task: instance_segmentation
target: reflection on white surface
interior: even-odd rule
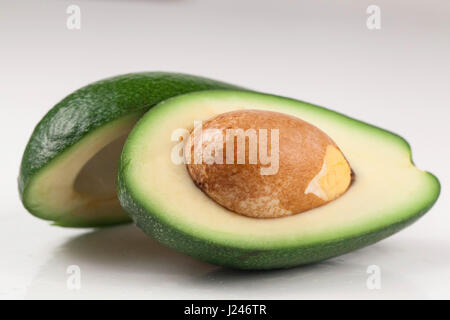
[[[423,294],[399,274],[381,265],[382,275],[382,290],[369,290],[366,286],[368,264],[363,261],[383,262],[382,256],[389,250],[379,245],[320,263],[284,270],[262,271],[242,271],[223,268],[204,263],[176,252],[159,244],[145,235],[134,226],[122,226],[87,233],[72,239],[56,250],[53,255],[39,270],[27,290],[26,298],[175,298],[201,298],[206,299],[219,296],[223,298],[275,299],[296,298],[328,298],[335,297],[380,298],[393,297],[407,293],[408,297],[417,297]],[[81,290],[70,290],[67,286],[67,266],[78,265],[81,272]]]
[[[47,0],[44,6],[38,1],[2,0],[0,6],[1,57],[0,62],[0,141],[4,151],[0,157],[2,206],[0,212],[0,298],[278,298],[450,298],[450,217],[449,213],[450,181],[448,140],[450,111],[450,83],[449,0],[435,0],[432,6],[421,0],[376,0],[382,11],[382,29],[369,31],[366,26],[367,8],[373,0],[351,1],[218,0],[176,1],[76,1],[82,9],[82,29],[69,31],[66,26],[67,1]],[[322,105],[401,134],[410,141],[416,166],[432,171],[438,176],[443,186],[441,197],[433,209],[414,226],[376,245],[318,264],[286,270],[263,272],[246,272],[230,270],[202,263],[161,246],[131,226],[94,231],[55,228],[29,215],[19,202],[17,191],[17,177],[22,152],[35,125],[48,109],[70,92],[93,81],[117,74],[145,70],[162,70],[192,73],[215,78],[265,92],[288,96]],[[66,288],[68,265],[79,265],[81,273],[81,290],[72,292]],[[368,290],[366,286],[368,265],[378,265],[381,269],[381,290]]]

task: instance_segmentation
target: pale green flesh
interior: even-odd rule
[[[140,112],[114,121],[91,133],[78,143],[67,150],[34,177],[24,195],[24,199],[31,211],[39,213],[39,217],[49,220],[53,220],[55,224],[75,226],[112,224],[129,221],[129,217],[119,204],[116,191],[117,167],[123,145],[128,134],[142,113]]]
[[[162,222],[183,233],[209,242],[236,247],[258,249],[271,249],[319,243],[361,235],[408,219],[432,204],[439,194],[439,184],[434,176],[418,169],[411,163],[411,155],[409,147],[405,140],[391,133],[326,109],[289,99],[255,93],[211,91],[207,93],[195,93],[171,99],[156,106],[143,117],[128,139],[123,154],[126,161],[124,179],[131,196]],[[233,213],[216,204],[193,184],[184,166],[172,164],[169,154],[177,142],[171,141],[171,133],[178,128],[191,128],[195,120],[205,120],[219,114],[239,109],[258,109],[286,113],[300,118],[318,127],[330,136],[340,148],[348,160],[356,177],[350,189],[338,199],[321,207],[299,214],[283,218],[267,219],[255,219]]]

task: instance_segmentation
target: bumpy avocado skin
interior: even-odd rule
[[[434,198],[430,199],[428,206],[418,211],[411,217],[386,227],[370,231],[354,237],[339,239],[331,241],[282,249],[254,250],[223,245],[193,237],[174,228],[159,219],[140,204],[133,195],[125,179],[126,161],[121,161],[118,180],[118,196],[122,206],[132,217],[137,226],[150,236],[171,248],[191,256],[210,263],[237,269],[254,270],[274,269],[287,268],[316,262],[338,256],[375,243],[392,235],[413,223],[427,212],[433,205],[439,196],[440,188],[439,180],[430,173],[430,178],[435,180],[437,189]]]
[[[35,175],[46,166],[51,166],[52,161],[71,147],[82,140],[86,135],[108,123],[133,113],[143,113],[153,106],[162,101],[175,96],[191,92],[215,89],[241,89],[236,86],[206,78],[186,74],[162,72],[145,72],[125,74],[105,79],[86,86],[70,94],[51,109],[36,126],[30,138],[23,155],[18,179],[19,191],[23,204],[27,210],[35,216],[40,217],[39,212],[35,212],[27,203],[27,188]],[[110,221],[105,221],[105,225],[111,224]],[[82,224],[83,227],[89,227]],[[95,226],[99,226],[98,222]]]

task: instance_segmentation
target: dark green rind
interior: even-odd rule
[[[162,101],[175,96],[191,92],[215,89],[240,89],[239,87],[206,78],[185,74],[161,72],[145,72],[120,75],[93,83],[80,89],[69,95],[51,109],[36,126],[25,149],[21,164],[18,182],[20,196],[24,206],[31,214],[44,219],[43,215],[36,211],[27,204],[27,189],[36,174],[45,167],[51,165],[52,161],[78,143],[88,134],[110,122],[133,113],[143,113],[153,106]],[[90,227],[129,222],[129,219],[121,221],[99,221],[92,224],[76,223],[75,221],[67,223],[54,222],[57,225],[69,227]]]
[[[105,219],[98,219],[86,221],[82,221],[73,219],[68,220],[54,221],[50,224],[53,226],[69,228],[98,228],[114,226],[118,225],[127,224],[133,221],[126,215],[122,217],[117,217]],[[43,220],[48,220],[47,218]],[[42,219],[42,217],[38,217]]]
[[[440,194],[440,184],[438,179],[432,174],[428,172],[424,173],[433,181],[434,190],[430,192],[431,196],[425,204],[415,212],[409,213],[407,217],[402,216],[398,221],[386,226],[377,226],[370,230],[347,237],[339,237],[326,241],[322,241],[284,248],[253,249],[249,247],[240,247],[236,245],[228,245],[200,236],[191,235],[163,220],[159,215],[152,212],[152,208],[145,208],[141,203],[138,196],[132,193],[132,182],[127,181],[127,170],[128,160],[123,151],[121,158],[118,177],[118,197],[123,208],[129,213],[136,225],[151,237],[173,249],[204,261],[215,264],[240,269],[266,269],[287,268],[320,261],[341,255],[373,244],[394,234],[413,223],[421,217],[434,205]],[[364,123],[364,125],[393,137],[407,150],[410,160],[412,155],[409,143],[399,135],[369,124]],[[359,122],[359,121],[331,110],[307,103],[312,107],[344,117],[351,122]]]

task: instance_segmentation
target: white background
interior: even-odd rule
[[[0,298],[276,298],[450,298],[450,224],[448,183],[450,179],[449,127],[450,79],[450,5],[447,0],[419,1],[348,1],[177,0],[165,1],[38,1],[0,0],[0,115],[1,169],[0,192],[2,203],[0,214]],[[101,230],[77,230],[54,227],[29,215],[19,201],[16,179],[23,150],[34,126],[50,107],[72,91],[90,82],[112,75],[145,70],[178,71],[206,76],[267,92],[293,97],[322,105],[393,131],[405,137],[411,144],[416,165],[437,175],[443,187],[440,199],[432,210],[417,223],[396,235],[375,245],[322,263],[292,269],[266,272],[246,272],[229,270],[197,261],[161,246],[131,225]],[[66,8],[70,3],[81,6],[82,21],[81,30],[72,32],[66,28]],[[366,9],[371,3],[381,7],[381,30],[368,30]],[[81,269],[81,289],[73,292],[66,287],[68,265],[78,265]],[[378,265],[381,269],[381,290],[369,290],[366,286],[368,265]]]

